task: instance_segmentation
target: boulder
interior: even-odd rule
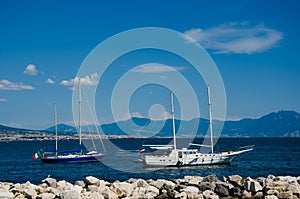
[[[206,190],[212,190],[213,191],[214,190],[216,186],[214,182],[213,183],[207,182],[203,182],[198,185],[199,190],[203,191],[202,192]]]
[[[242,198],[251,198],[252,197],[251,192],[250,194],[247,190],[243,190],[241,194],[242,196]]]
[[[14,198],[14,194],[6,190],[2,189],[1,191],[0,189],[0,198],[3,199],[1,198],[6,199],[13,199]]]
[[[174,182],[168,180],[164,180],[164,186],[163,187],[168,190],[172,190],[175,189],[176,185]]]
[[[43,193],[39,195],[38,194],[37,199],[54,199],[55,198],[55,194],[51,193]]]
[[[145,193],[151,193],[152,196],[155,197],[159,195],[159,189],[157,187],[153,186],[148,186],[145,191],[147,192]]]
[[[250,184],[250,191],[254,193],[261,191],[262,191],[262,187],[259,182],[255,181],[251,181]]]
[[[164,180],[160,179],[157,180],[149,183],[149,185],[155,186],[156,188],[161,189],[162,188],[164,184]]]
[[[85,187],[85,185],[84,181],[80,180],[79,180],[75,182],[75,185],[82,186],[80,187]]]
[[[142,198],[143,196],[144,194],[145,196],[146,189],[143,187],[136,187],[132,193],[132,198]]]
[[[281,199],[292,199],[293,198],[293,194],[292,191],[284,191],[286,192],[281,192],[278,194],[278,198]]]
[[[203,182],[215,182],[219,181],[219,180],[216,175],[212,174],[214,175],[210,175],[203,178]]]
[[[278,197],[274,195],[269,195],[265,196],[265,199],[278,199]]]
[[[254,194],[256,195],[252,196],[256,199],[263,199],[264,197],[263,191],[262,193],[261,191]]]
[[[229,176],[229,181],[231,184],[235,186],[239,186],[240,188],[244,186],[244,181],[242,177],[238,175],[231,175],[233,176]]]
[[[239,199],[242,195],[241,192],[241,188],[237,187],[234,187],[234,188],[230,190],[230,195],[234,196],[235,197],[239,197]]]
[[[196,185],[200,184],[203,180],[203,177],[197,176],[185,176],[184,179],[184,181],[191,185]]]
[[[205,199],[216,199],[217,198],[218,199],[219,198],[218,195],[216,195],[213,191],[209,190],[205,190],[202,194],[203,195]]]
[[[107,199],[118,199],[118,195],[107,187],[105,187],[102,192],[102,195]]]
[[[266,185],[264,189],[266,190],[264,191],[274,190],[278,190],[276,191],[281,192],[285,191],[288,185],[288,183],[287,182],[275,181],[272,183],[270,183]]]
[[[63,191],[59,194],[59,195],[61,199],[81,199],[80,193],[76,190],[65,190]]]
[[[224,197],[229,196],[229,190],[227,185],[226,187],[226,183],[216,183],[215,193],[219,195],[220,196]]]
[[[87,197],[90,199],[104,199],[104,196],[97,192],[91,192],[89,196]]]
[[[145,188],[149,186],[149,185],[146,181],[142,179],[139,179],[136,181],[137,187],[144,187]]]
[[[48,177],[48,178],[45,179],[41,182],[44,183],[45,183],[49,186],[55,188],[57,187],[57,183],[56,179]]]
[[[134,187],[133,186],[133,185],[127,182],[115,182],[111,184],[110,189],[116,193],[119,197],[128,196],[132,193]]]
[[[297,183],[293,182],[295,183],[291,183],[287,185],[286,190],[287,191],[292,191],[292,193],[298,197],[300,197],[300,185],[296,182]]]
[[[89,185],[93,185],[100,186],[100,180],[99,179],[92,176],[87,176],[86,179],[86,184]]]
[[[37,194],[36,190],[34,188],[30,187],[27,188],[22,191],[22,193],[23,195],[28,198],[36,198]]]
[[[200,198],[200,194],[201,195],[203,199],[203,197],[200,193],[199,195],[199,189],[197,187],[193,186],[189,186],[184,189],[182,191],[186,193],[188,198]]]
[[[67,186],[67,182],[64,180],[59,181],[57,183],[57,187],[56,188],[60,190],[64,190]]]

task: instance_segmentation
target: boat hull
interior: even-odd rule
[[[41,158],[42,162],[47,163],[70,163],[87,162],[95,162],[100,160],[104,155],[102,154],[95,154],[93,155],[76,155],[58,156],[44,156]]]

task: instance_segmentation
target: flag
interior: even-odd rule
[[[141,148],[139,151],[139,153],[143,153],[145,150],[145,148]]]
[[[43,155],[39,152],[41,151],[37,151],[33,156],[32,154],[32,159],[36,159],[42,156]]]

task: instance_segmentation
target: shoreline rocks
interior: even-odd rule
[[[131,179],[122,182],[116,181],[111,183],[88,175],[84,181],[79,180],[72,184],[64,180],[58,181],[53,178],[46,178],[38,185],[34,185],[28,181],[22,184],[18,183],[0,182],[0,199],[20,199],[24,198],[43,199],[52,199],[56,198],[67,199],[117,199],[121,198],[132,199],[162,199],[166,198],[191,199],[234,199],[238,198],[275,199],[296,199],[300,198],[300,176],[296,177],[290,176],[277,176],[269,175],[267,178],[261,177],[254,179],[249,177],[243,178],[238,175],[234,175],[225,177],[221,180],[214,175],[204,177],[198,176],[186,176],[182,179],[167,180],[163,179]]]

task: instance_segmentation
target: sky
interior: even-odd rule
[[[300,112],[300,65],[298,49],[300,45],[299,1],[260,1],[256,0],[226,1],[160,1],[156,0],[148,1],[12,1],[0,0],[0,124],[15,127],[34,129],[45,129],[53,124],[53,104],[57,103],[58,123],[73,124],[72,103],[73,84],[78,82],[77,73],[89,53],[102,42],[115,35],[128,30],[145,27],[167,28],[187,35],[197,42],[206,50],[216,65],[223,80],[226,93],[226,120],[238,120],[244,118],[257,118],[274,111],[289,110]],[[130,116],[158,118],[170,117],[168,88],[153,84],[141,86],[130,96],[128,112],[112,115],[111,98],[115,84],[129,71],[137,74],[142,78],[144,74],[155,76],[166,81],[171,80],[171,74],[182,74],[191,84],[196,93],[202,116],[207,118],[207,100],[205,82],[189,62],[174,53],[153,49],[145,49],[131,52],[116,59],[105,72],[98,85],[99,74],[95,73],[81,77],[81,84],[98,86],[95,98],[98,123],[105,123],[128,118]],[[175,101],[175,107],[183,106],[178,95]],[[175,116],[180,119],[182,111],[178,107],[175,111]],[[182,119],[192,119],[195,115],[187,115]],[[184,109],[193,109],[192,104]]]

